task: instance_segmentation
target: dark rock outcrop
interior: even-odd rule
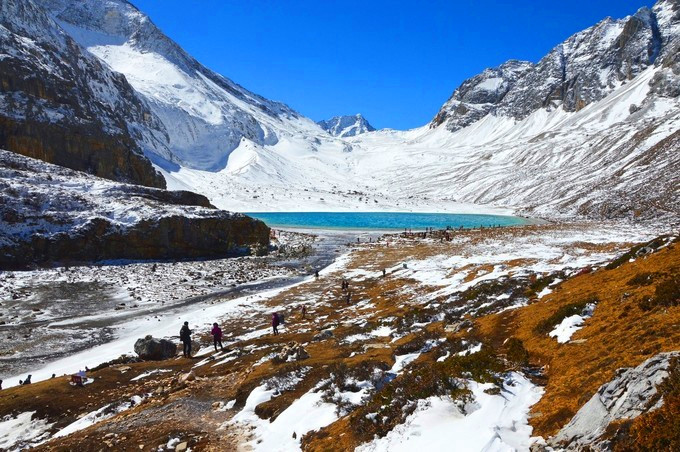
[[[113,72],[74,41],[31,0],[3,0],[0,4],[0,24],[6,32],[0,33],[0,46],[3,50],[3,56],[0,60],[0,148],[113,180],[164,188],[165,181],[143,154],[140,144],[146,141],[163,141],[164,129],[128,83],[124,76]]]
[[[48,236],[35,234],[29,240],[12,247],[0,247],[0,269],[19,269],[49,263],[72,264],[120,259],[139,260],[217,258],[249,254],[253,246],[267,247],[269,228],[262,222],[243,215],[232,215],[217,210],[214,218],[192,218],[177,216],[162,217],[155,220],[143,220],[132,227],[123,229],[102,218],[93,219],[74,232],[63,232]]]
[[[124,259],[137,260],[216,258],[266,251],[269,243],[269,228],[262,222],[244,215],[215,209],[204,196],[188,192],[176,192],[118,183],[0,150],[0,269],[20,269],[55,263],[75,264],[97,261]]]
[[[163,360],[173,358],[177,352],[177,345],[171,341],[164,339],[158,339],[148,335],[144,338],[141,338],[136,341],[134,345],[134,350],[141,359],[146,360]]]

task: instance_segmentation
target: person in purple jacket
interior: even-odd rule
[[[211,332],[212,336],[213,335],[215,351],[217,351],[217,348],[218,344],[223,351],[222,340],[222,331],[218,325],[217,323],[214,323]]]

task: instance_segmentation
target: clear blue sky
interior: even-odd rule
[[[511,58],[537,61],[560,41],[608,16],[619,18],[634,13],[639,7],[654,5],[650,0],[468,0],[450,1],[262,0],[131,0],[168,35],[204,64],[247,88],[270,99],[281,101],[316,121],[336,115],[362,113],[375,127],[403,129],[425,125],[462,81],[488,67],[496,66]]]

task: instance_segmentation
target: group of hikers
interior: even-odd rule
[[[193,332],[189,327],[188,321],[185,321],[180,330],[179,336],[183,346],[183,356],[187,358],[191,358],[192,348],[192,340],[191,336]],[[224,350],[222,343],[223,334],[221,329],[216,322],[212,325],[211,334],[213,337],[213,343],[216,352],[219,346],[221,350]]]

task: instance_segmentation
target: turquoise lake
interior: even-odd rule
[[[455,228],[470,228],[520,225],[530,223],[529,219],[511,216],[472,214],[416,213],[362,212],[254,212],[245,214],[261,220],[271,227],[322,229],[373,230],[402,230],[406,229],[421,230],[430,227],[437,229],[442,229],[448,226]]]

